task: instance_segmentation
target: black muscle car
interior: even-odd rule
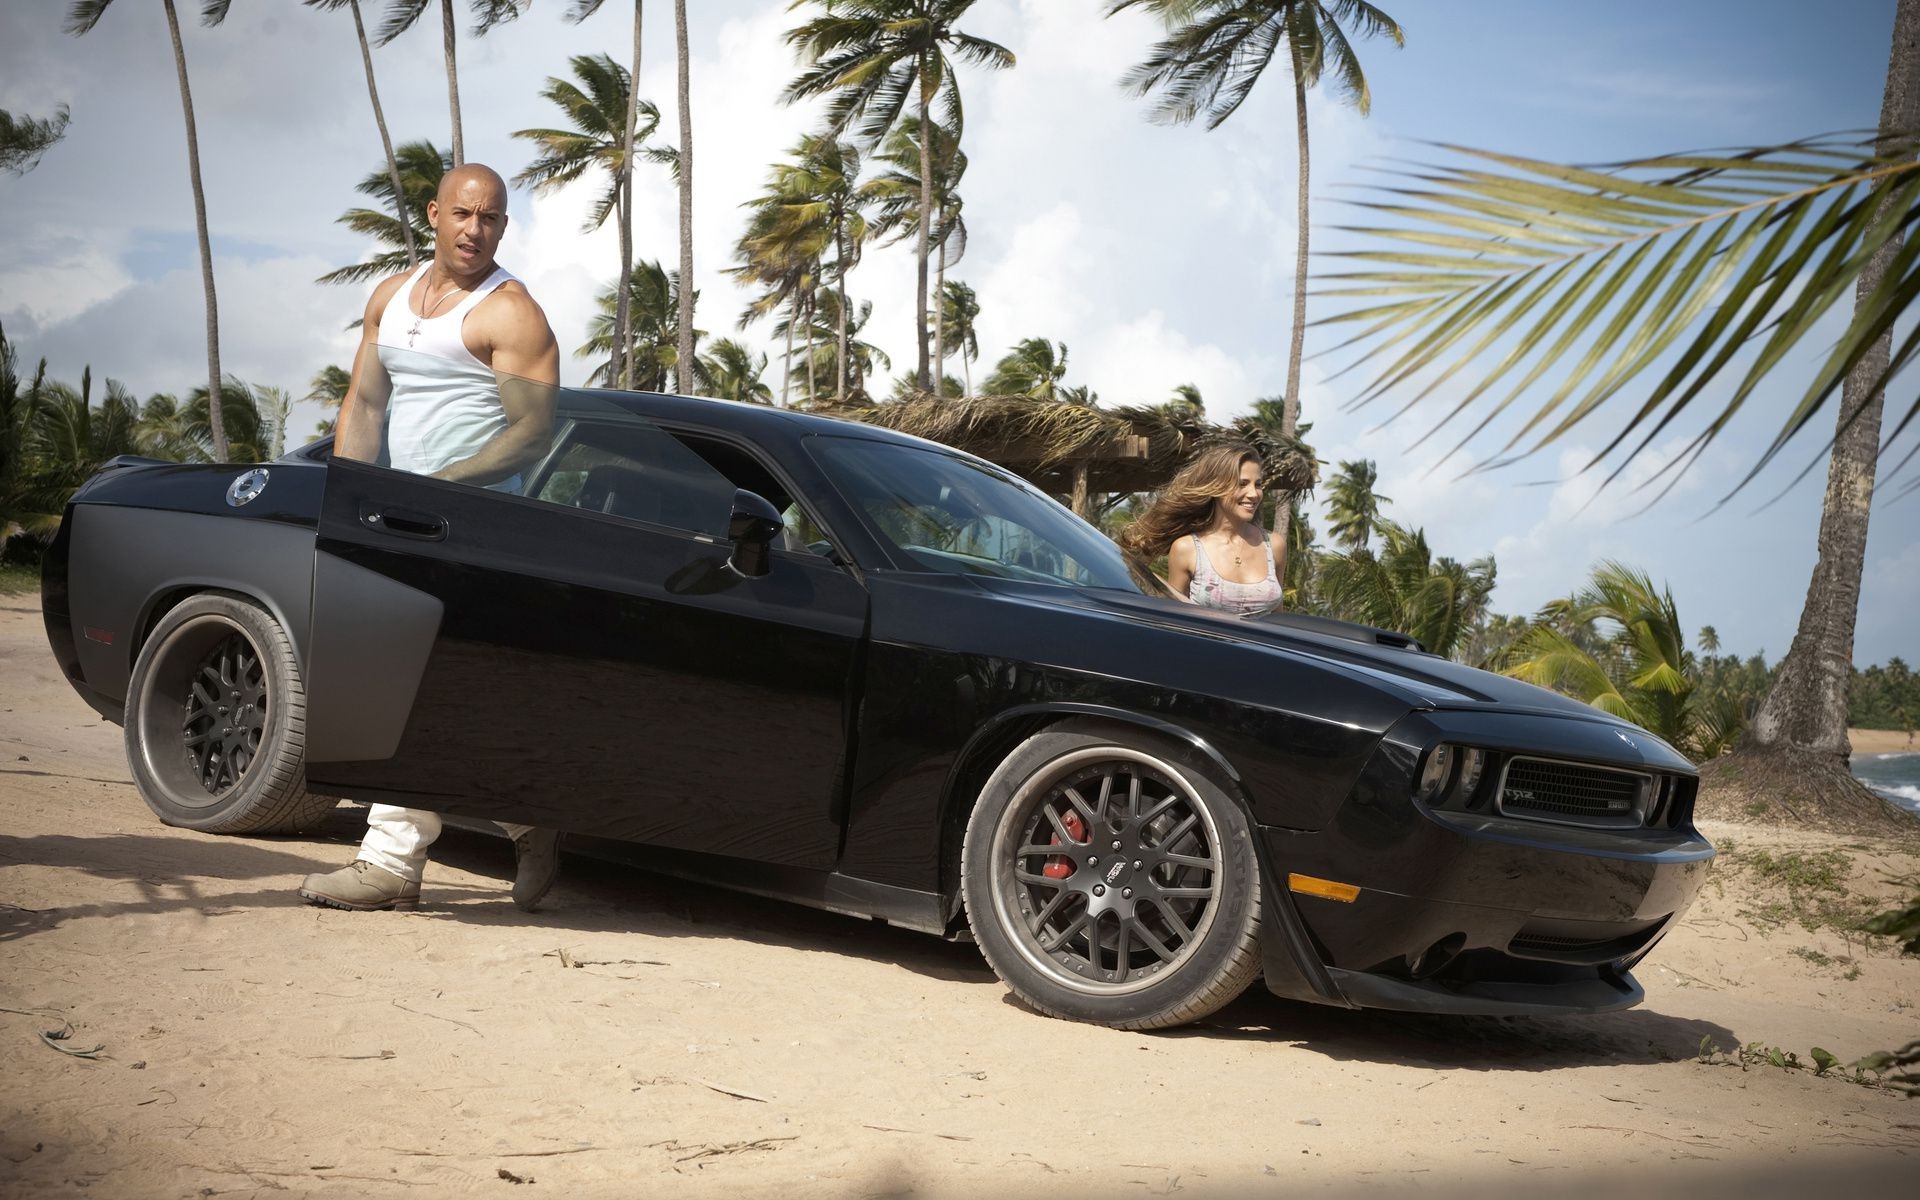
[[[76,493],[44,567],[43,612],[52,649],[81,697],[122,725],[138,790],[165,823],[221,834],[308,829],[342,797],[558,828],[664,870],[977,943],[1005,984],[1041,1012],[1134,1029],[1203,1017],[1260,977],[1277,995],[1339,1006],[1482,1014],[1601,1012],[1643,997],[1629,970],[1674,925],[1704,881],[1714,851],[1691,824],[1696,772],[1655,735],[1549,692],[1444,660],[1389,632],[1281,613],[1237,618],[1154,593],[1106,538],[1019,478],[964,453],[869,426],[753,405],[649,394],[562,390],[551,446],[512,495],[330,457],[324,441],[259,467],[116,460]]]

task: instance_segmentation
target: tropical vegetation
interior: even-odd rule
[[[64,136],[70,117],[68,106],[61,104],[50,118],[39,118],[0,110],[0,170],[22,176],[36,166],[42,154]]]
[[[1473,410],[1455,453],[1516,403],[1526,419],[1479,467],[1525,457],[1591,421],[1636,379],[1651,377],[1586,466],[1610,483],[1665,436],[1679,443],[1643,486],[1663,496],[1798,346],[1810,346],[1819,363],[1781,419],[1773,442],[1727,496],[1739,491],[1832,401],[1838,408],[1832,439],[1807,468],[1829,464],[1816,563],[1793,644],[1743,739],[1741,773],[1765,772],[1782,795],[1810,786],[1837,823],[1855,827],[1885,822],[1888,809],[1848,772],[1847,691],[1868,524],[1880,454],[1884,391],[1920,353],[1920,336],[1894,327],[1920,293],[1920,245],[1904,237],[1920,210],[1920,87],[1905,53],[1890,58],[1877,134],[1837,135],[1740,150],[1659,155],[1597,169],[1457,147],[1450,162],[1402,170],[1369,204],[1383,223],[1363,229],[1374,245],[1346,253],[1354,269],[1333,274],[1331,294],[1351,305],[1331,321],[1358,325],[1359,361],[1375,365],[1360,405],[1395,391],[1404,413],[1452,378],[1470,386],[1431,427],[1433,432]],[[1901,48],[1920,42],[1920,0],[1898,0],[1892,39]],[[1916,399],[1886,439],[1890,449],[1920,413]],[[1838,339],[1820,322],[1853,306]],[[1565,372],[1551,389],[1533,386],[1556,365]],[[1691,405],[1699,428],[1676,425]]]
[[[975,0],[818,0],[824,13],[790,32],[787,39],[800,55],[804,70],[785,90],[789,103],[816,96],[829,96],[827,128],[837,138],[851,131],[867,149],[880,145],[908,114],[925,130],[938,118],[957,135],[962,123],[962,106],[954,61],[1004,70],[1015,65],[1015,54],[1002,45],[962,32],[956,25]],[[936,216],[933,138],[918,138],[920,195],[916,228],[916,385],[923,391],[931,390],[928,269]]]

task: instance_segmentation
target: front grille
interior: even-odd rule
[[[1502,812],[1574,824],[1613,827],[1637,827],[1641,822],[1646,776],[1578,764],[1517,757],[1508,764],[1498,802]]]

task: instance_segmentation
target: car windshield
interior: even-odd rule
[[[1139,591],[1117,546],[1047,496],[1008,472],[940,451],[858,438],[817,436],[808,443],[830,478],[904,564],[923,571],[982,575],[1034,582]]]

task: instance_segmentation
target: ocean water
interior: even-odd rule
[[[1852,755],[1850,762],[1852,773],[1876,792],[1906,809],[1920,816],[1920,752],[1889,753]]]

